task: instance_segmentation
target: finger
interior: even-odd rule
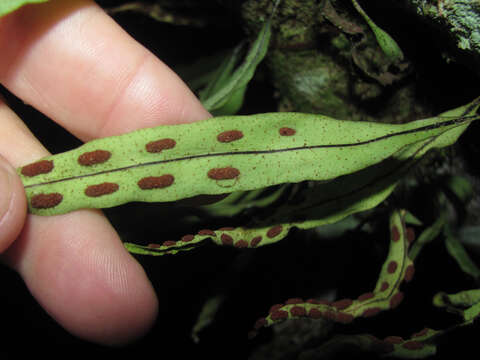
[[[51,217],[28,216],[21,234],[2,256],[2,260],[18,271],[25,281],[30,291],[49,314],[71,333],[89,340],[104,343],[124,343],[139,336],[148,330],[155,318],[158,306],[155,294],[143,270],[135,260],[127,253],[115,232],[99,212],[83,210],[66,215]],[[44,148],[37,142],[25,126],[5,104],[0,103],[0,153],[15,167],[48,154]]]
[[[20,179],[16,173],[14,168],[8,163],[4,157],[0,155],[0,253],[4,252],[18,236],[23,226],[26,215],[26,202],[25,193]]]
[[[84,0],[61,1],[57,0],[40,5],[28,6],[0,22],[0,46],[2,53],[0,60],[0,81],[12,92],[56,121],[83,140],[126,132],[137,128],[199,120],[210,117],[196,98],[181,80],[164,64],[127,34],[93,2]]]

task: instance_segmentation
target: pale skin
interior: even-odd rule
[[[55,0],[44,4],[26,6],[0,20],[0,82],[11,92],[55,121],[83,141],[128,132],[139,128],[201,120],[210,116],[180,78],[163,63],[128,35],[91,0]],[[159,302],[151,285],[140,265],[125,250],[118,236],[100,211],[83,210],[64,215],[49,217],[27,215],[25,197],[22,185],[14,169],[49,154],[4,102],[0,100],[0,244],[1,260],[20,274],[35,298],[54,319],[69,332],[84,339],[105,344],[122,344],[133,340],[148,331],[155,320]]]

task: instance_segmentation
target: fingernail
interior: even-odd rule
[[[12,173],[13,169],[0,155],[0,221],[8,211],[10,207],[12,198],[13,184],[13,178],[14,174]]]

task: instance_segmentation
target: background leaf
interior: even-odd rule
[[[476,279],[480,279],[480,270],[476,264],[472,260],[463,246],[456,236],[453,235],[452,231],[449,226],[445,226],[444,232],[445,236],[445,245],[449,253],[455,260],[463,271],[469,275]]]
[[[202,99],[202,103],[206,109],[216,116],[221,115],[228,115],[236,113],[240,108],[243,103],[244,96],[248,84],[253,77],[256,69],[267,53],[268,48],[271,36],[271,25],[272,19],[281,0],[276,0],[272,11],[268,19],[263,26],[254,42],[252,44],[246,56],[244,61],[230,76],[231,68],[236,59],[235,53],[239,51],[235,49],[232,58],[224,64],[224,70],[220,69],[218,77],[219,81],[212,88],[212,94]]]

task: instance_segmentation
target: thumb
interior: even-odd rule
[[[23,226],[26,215],[26,201],[25,194],[22,183],[14,168],[0,155],[0,253],[3,253],[12,243],[18,236]]]

